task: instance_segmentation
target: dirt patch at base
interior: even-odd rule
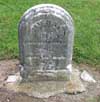
[[[96,84],[90,83],[92,84],[88,83],[89,84],[87,88],[87,91],[83,93],[80,93],[76,95],[72,95],[64,93],[58,94],[55,96],[50,97],[46,99],[41,98],[43,99],[28,96],[27,94],[21,93],[16,93],[13,91],[12,91],[2,88],[2,86],[5,80],[7,79],[8,75],[14,74],[15,73],[19,71],[19,66],[18,68],[19,61],[15,59],[11,60],[6,60],[0,61],[0,87],[1,85],[0,92],[0,102],[100,102],[100,71],[96,71],[95,68],[90,67],[86,65],[78,65],[79,70],[87,70],[97,81],[97,83]],[[77,67],[77,65],[74,66]]]

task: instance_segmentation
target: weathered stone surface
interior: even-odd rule
[[[58,6],[50,4],[42,4],[33,7],[26,11],[22,17],[19,26],[19,40],[20,54],[20,58],[21,64],[23,67],[22,71],[21,69],[21,74],[24,79],[26,79],[26,78],[34,73],[34,71],[41,70],[43,71],[48,70],[61,70],[66,69],[66,66],[70,64],[71,64],[72,58],[73,39],[74,30],[73,23],[72,19],[68,12],[66,11],[62,8]]]
[[[51,96],[53,96],[60,93],[64,93],[65,91],[65,87],[66,81],[35,81],[31,83],[29,82],[13,84],[15,83],[11,84],[13,83],[7,83],[5,86],[6,88],[12,90],[16,92],[20,92],[25,93],[30,96],[32,96],[40,98],[47,98]]]
[[[66,80],[59,80],[59,81],[54,81],[49,79],[49,81],[48,80],[46,80],[46,74],[48,74],[48,73],[43,73],[42,74],[40,72],[35,74],[40,74],[40,78],[39,75],[35,75],[33,81],[31,82],[28,81],[28,82],[21,82],[21,83],[18,83],[18,82],[17,83],[14,83],[14,82],[7,82],[5,83],[5,86],[7,89],[14,90],[15,92],[22,92],[22,93],[25,93],[30,96],[38,97],[38,98],[47,98],[51,96],[53,96],[57,94],[63,93],[63,94],[66,93],[69,94],[70,93],[70,94],[75,94],[86,91],[86,89],[80,78],[80,71],[76,69],[73,69],[73,71],[71,75],[71,78],[70,81],[66,81]],[[59,73],[58,73],[58,71],[54,73],[54,75],[52,75],[52,73],[49,73],[49,76],[53,76],[53,79],[58,80],[56,78],[54,78],[54,75],[56,75],[56,74],[61,74],[62,73],[62,74],[66,72],[64,70],[63,73],[62,73],[62,71],[61,72],[59,71]],[[60,75],[58,75],[58,78]],[[61,78],[61,79],[64,79],[64,78]],[[44,74],[45,74],[45,75]],[[39,78],[38,77],[39,77]],[[51,77],[50,78],[51,78]],[[65,77],[66,78],[66,77]],[[39,80],[39,81],[38,81]],[[41,81],[40,81],[41,80]]]
[[[84,86],[80,80],[76,80],[78,81],[74,80],[72,81],[68,81],[66,85],[66,91],[64,92],[71,94],[75,94],[80,93],[86,91],[85,87]]]
[[[34,71],[34,73],[31,74],[31,75],[27,78],[30,79],[30,81],[51,81],[52,80],[52,81],[56,81],[59,80],[59,81],[65,81],[66,80],[66,81],[69,80],[69,75],[66,73],[66,70],[57,70],[57,71],[45,71],[45,72],[44,71],[36,71],[36,72]],[[28,81],[29,81],[29,80]]]
[[[80,71],[77,69],[73,69],[73,72],[72,72],[70,80],[66,82],[66,93],[75,94],[80,93],[86,91],[86,89],[80,78]]]

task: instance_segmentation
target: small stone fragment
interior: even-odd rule
[[[82,80],[89,82],[97,83],[96,82],[96,81],[88,72],[84,70],[81,74],[81,76],[80,76]]]
[[[6,79],[6,83],[16,83],[21,81],[22,79],[22,77],[20,75],[16,74],[14,75],[12,75],[8,76],[7,81]]]

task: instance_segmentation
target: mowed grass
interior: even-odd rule
[[[98,66],[100,66],[100,0],[0,0],[0,59],[17,58],[18,58],[19,53],[18,52],[18,25],[20,18],[27,9],[37,4],[44,3],[49,3],[56,4],[66,9],[72,16],[74,20],[75,31],[74,50],[73,59],[75,62],[82,63],[86,63]]]

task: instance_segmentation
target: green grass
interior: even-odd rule
[[[25,11],[29,8],[37,4],[42,3],[51,3],[59,5],[66,9],[72,16],[74,20],[75,30],[75,39],[74,50],[73,59],[75,62],[82,63],[86,63],[94,65],[100,65],[100,0],[0,0],[0,59],[11,58],[18,58],[18,25],[20,18]]]

